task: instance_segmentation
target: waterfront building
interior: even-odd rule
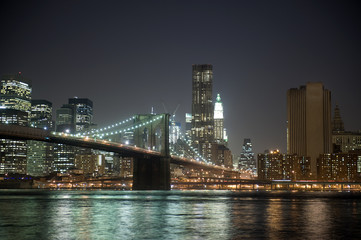
[[[279,152],[279,150],[275,150],[275,151],[266,152],[263,154],[258,154],[258,170],[257,174],[259,180],[277,180],[284,179],[283,174],[283,169],[282,169],[284,161],[284,155]]]
[[[52,172],[53,156],[53,144],[44,142],[29,140],[27,143],[27,174],[33,176],[44,176],[48,175]],[[52,130],[53,125],[52,120],[52,103],[46,100],[31,100],[30,126],[36,128],[40,128],[46,130]]]
[[[90,130],[91,126],[92,126],[93,114],[93,102],[87,98],[70,98],[68,103],[71,105],[75,106],[74,116],[75,128],[75,132],[80,132]]]
[[[121,171],[120,176],[123,177],[133,177],[133,158],[129,157],[122,157],[121,160]]]
[[[324,181],[354,181],[361,180],[360,176],[361,176],[361,153],[334,153],[332,154],[321,154],[317,162],[318,172],[318,179]]]
[[[284,167],[283,169],[283,173],[284,179],[299,180],[310,180],[312,175],[311,172],[311,161],[310,157],[303,156],[299,156],[295,154],[291,155],[286,155],[286,165],[289,164],[290,168]],[[285,176],[290,176],[288,177]]]
[[[220,94],[217,94],[217,96],[214,108],[214,140],[219,143],[223,143],[224,141],[224,124],[223,109],[223,105],[221,101]]]
[[[263,180],[309,180],[311,176],[311,162],[309,157],[299,156],[295,154],[290,155],[282,154],[278,149],[273,151],[268,151],[263,154],[258,154],[258,165],[257,169],[258,179]]]
[[[77,169],[82,170],[82,171],[84,175],[99,176],[103,175],[105,172],[105,156],[101,154],[97,155],[93,154],[89,155],[76,155],[74,163],[74,167]]]
[[[257,171],[256,166],[256,161],[252,147],[251,139],[249,138],[245,138],[242,147],[242,151],[239,158],[238,168],[244,171],[248,171],[254,174],[256,174]]]
[[[31,81],[23,77],[21,73],[16,74],[3,75],[1,79],[0,92],[0,98],[1,122],[5,124],[12,124],[24,126],[29,126],[29,118],[31,110],[31,96],[32,90]],[[27,148],[26,141],[13,140],[7,139],[0,139],[0,173],[13,173],[26,174],[26,162]]]
[[[212,144],[214,141],[214,122],[213,115],[214,115],[212,99],[213,73],[213,66],[209,64],[203,64],[201,65],[193,65],[192,68],[192,127],[191,132],[192,144],[203,157],[208,160],[211,160],[211,152]]]
[[[320,154],[332,152],[331,135],[331,94],[329,90],[325,89],[322,83],[318,82],[309,83],[304,86],[302,86],[298,89],[293,88],[288,90],[287,95],[287,114],[288,118],[287,125],[287,154],[310,157],[311,161],[311,178],[317,179],[317,158]]]

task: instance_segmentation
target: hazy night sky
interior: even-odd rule
[[[224,104],[225,126],[228,131],[231,151],[238,155],[244,138],[251,138],[256,152],[276,148],[286,151],[286,93],[289,88],[305,85],[309,81],[321,81],[332,93],[332,108],[339,103],[346,130],[361,130],[361,48],[360,7],[357,1],[286,1],[41,1],[0,1],[0,75],[21,71],[25,77],[31,79],[33,84],[33,99],[45,99],[51,101],[55,110],[75,96],[91,99],[94,103],[94,122],[101,127],[137,113],[147,113],[153,105],[157,113],[164,112],[162,101],[170,113],[179,105],[176,117],[183,125],[185,112],[191,112],[192,64],[214,64],[213,95],[220,93]]]

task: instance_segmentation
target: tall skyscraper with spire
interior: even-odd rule
[[[340,114],[340,110],[338,105],[336,105],[334,112],[334,116],[332,124],[332,132],[341,132],[345,131],[344,126],[344,124]]]
[[[192,127],[191,131],[192,141],[193,146],[198,149],[198,152],[203,155],[206,159],[211,160],[211,146],[214,139],[214,122],[213,115],[214,115],[212,99],[213,71],[213,66],[209,64],[202,64],[200,65],[192,65]]]
[[[217,94],[216,102],[214,108],[214,140],[219,143],[225,142],[224,141],[224,126],[223,107],[223,103],[222,105],[220,94]]]
[[[321,153],[332,153],[331,134],[331,92],[325,88],[321,82],[309,82],[306,86],[302,86],[298,89],[294,88],[288,90],[287,95],[287,112],[288,116],[287,127],[287,154],[296,154],[300,156],[311,157],[311,178],[316,179],[317,177],[317,159]]]

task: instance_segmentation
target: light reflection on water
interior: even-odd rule
[[[148,191],[143,192],[129,191],[50,191],[28,190],[0,190],[0,239],[248,239],[284,239],[288,238],[297,239],[359,239],[361,232],[359,224],[361,220],[361,194],[347,193],[320,193],[258,192],[204,191]]]

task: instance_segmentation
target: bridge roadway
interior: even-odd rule
[[[159,152],[141,148],[134,146],[108,141],[101,139],[95,139],[84,136],[76,136],[71,134],[56,132],[35,128],[14,125],[0,124],[0,138],[24,140],[32,140],[70,145],[78,147],[89,148],[117,153],[124,157],[138,157],[142,158],[165,157]],[[230,173],[237,173],[237,171],[223,167],[198,161],[194,159],[190,159],[173,155],[169,155],[170,163],[193,168],[201,168],[206,170],[219,171]]]

